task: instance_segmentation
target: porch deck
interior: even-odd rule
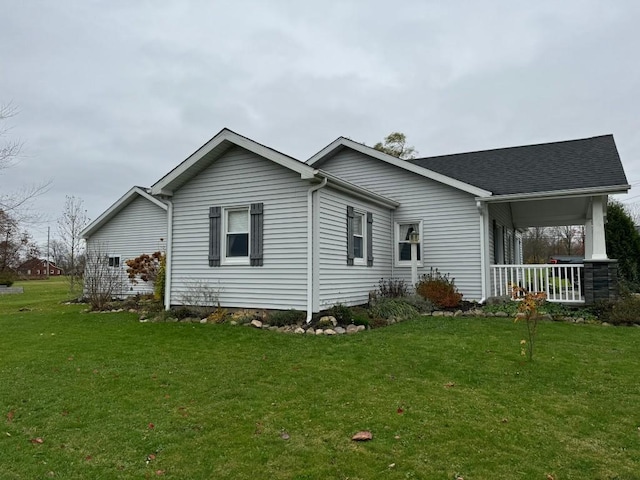
[[[516,299],[513,294],[513,285],[518,286],[530,292],[545,292],[548,302],[580,304],[585,302],[584,291],[584,264],[557,265],[559,264],[514,265],[500,264],[502,265],[490,265],[491,287],[492,296],[507,296]]]

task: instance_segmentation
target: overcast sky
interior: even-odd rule
[[[20,164],[0,174],[0,189],[5,192],[26,184],[52,179],[51,189],[33,203],[49,220],[31,230],[41,240],[49,223],[53,233],[67,194],[82,198],[93,220],[134,185],[149,186],[225,127],[304,161],[340,135],[371,145],[393,131],[402,131],[421,156],[426,156],[613,134],[630,183],[638,185],[621,200],[632,204],[640,200],[640,27],[640,3],[636,0],[596,1],[583,0],[543,1],[315,1],[284,0],[252,1],[123,0],[73,1],[0,0],[0,103],[14,102],[21,112],[10,120],[12,137],[25,141]]]

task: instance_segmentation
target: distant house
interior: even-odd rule
[[[48,262],[49,276],[58,276],[63,275],[63,270],[52,262],[45,259],[36,258],[32,258],[23,263],[18,267],[17,271],[20,277],[27,279],[41,279],[47,277],[47,264]]]
[[[207,289],[223,307],[307,310],[308,316],[336,304],[354,305],[365,303],[381,277],[411,279],[409,232],[419,232],[418,274],[427,274],[433,267],[452,276],[466,300],[483,301],[492,296],[508,294],[511,285],[536,280],[529,288],[550,291],[550,300],[580,303],[593,300],[593,285],[606,286],[601,276],[613,270],[606,253],[603,224],[608,195],[622,193],[630,189],[612,135],[584,139],[404,161],[345,138],[338,138],[304,163],[229,130],[224,129],[148,189],[134,188],[84,231],[88,246],[98,242],[109,245],[111,255],[119,256],[118,268],[123,268],[124,259],[157,250],[154,243],[161,234],[166,240],[166,307],[187,304],[194,298],[194,289]],[[522,233],[528,226],[585,225],[585,262],[562,275],[575,282],[558,293],[548,281],[555,271],[546,266],[522,266]]]

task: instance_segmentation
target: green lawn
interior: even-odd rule
[[[466,479],[640,479],[640,328],[552,323],[541,323],[534,363],[527,363],[519,354],[524,326],[511,320],[428,317],[350,336],[326,337],[288,335],[237,326],[138,322],[136,314],[83,314],[84,305],[63,305],[64,283],[54,281],[24,282],[25,295],[0,296],[0,479],[60,479],[168,478],[179,479],[454,479],[456,474]],[[366,443],[351,442],[351,436],[359,430],[371,430],[374,439]]]

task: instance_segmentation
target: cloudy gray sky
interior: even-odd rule
[[[24,141],[21,163],[0,175],[0,188],[4,193],[23,184],[52,179],[51,190],[36,200],[33,206],[48,217],[53,231],[67,194],[83,198],[90,217],[95,218],[133,185],[149,186],[225,126],[303,161],[341,135],[372,145],[392,131],[403,131],[422,157],[434,155],[613,134],[630,183],[640,185],[640,28],[640,4],[637,0],[485,1],[280,0],[260,1],[115,0],[91,1],[0,0],[0,103],[14,102],[21,111],[11,122],[11,135]],[[638,186],[620,200],[630,203],[640,201]],[[32,228],[38,239],[46,235],[46,222]]]

